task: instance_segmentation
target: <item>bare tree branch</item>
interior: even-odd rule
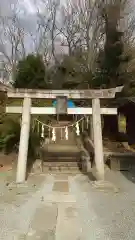
[[[38,9],[37,12],[38,21],[37,24],[37,29],[38,41],[37,39],[38,45],[37,43],[38,48],[37,48],[39,52],[43,55],[46,61],[50,61],[52,58],[56,61],[57,61],[55,51],[55,40],[59,34],[56,28],[57,16],[58,11],[59,7],[59,2],[58,0],[52,1],[54,0],[41,0],[43,5],[44,11],[42,11],[42,14]]]
[[[16,70],[16,65],[19,60],[23,57],[24,57],[26,53],[25,53],[24,34],[24,30],[20,23],[19,16],[18,18],[18,13],[19,9],[17,3],[16,4],[12,4],[12,6],[10,6],[11,10],[11,15],[7,16],[0,16],[1,21],[0,22],[0,33],[1,31],[0,38],[0,52],[3,56],[3,60],[5,64],[5,67],[6,71],[14,75],[14,74]]]
[[[73,52],[76,47],[83,47],[86,53],[87,62],[87,66],[90,71],[92,71],[94,62],[97,55],[98,48],[102,41],[102,24],[101,17],[99,9],[100,9],[100,4],[101,4],[99,0],[91,1],[93,0],[77,0],[76,2],[72,1],[67,1],[67,4],[63,11],[63,28],[59,29],[61,33],[64,37],[66,42],[69,49],[69,54]]]

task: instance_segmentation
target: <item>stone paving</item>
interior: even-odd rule
[[[0,188],[1,192],[0,205],[0,240],[34,240],[38,239],[43,240],[94,240],[98,239],[103,240],[135,240],[135,178],[134,173],[124,174],[118,172],[114,173],[107,170],[106,175],[107,180],[111,180],[112,184],[109,185],[110,187],[105,186],[97,189],[96,185],[92,182],[90,177],[82,174],[51,174],[30,176],[27,183],[19,186],[14,183],[10,183],[4,180],[4,178],[0,178],[1,182]],[[116,185],[119,190],[115,191]],[[9,175],[9,182],[11,179]]]

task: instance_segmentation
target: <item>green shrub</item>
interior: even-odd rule
[[[0,124],[0,151],[4,151],[7,154],[11,153],[13,151],[18,150],[19,146],[20,136],[20,122],[19,118],[11,117],[5,117],[5,118],[2,124]],[[40,138],[38,135],[31,127],[30,132],[29,144],[29,148],[28,155],[31,157],[36,157],[37,151],[38,146],[39,148],[40,142]]]
[[[13,118],[7,117],[5,117],[2,124],[0,124],[0,150],[2,150],[6,153],[8,154],[9,153],[14,150],[14,149],[16,145],[19,141],[20,133],[20,128],[19,119],[17,120]]]

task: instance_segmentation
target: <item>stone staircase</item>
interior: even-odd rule
[[[59,128],[60,129],[56,129],[56,142],[54,143],[52,142],[48,144],[44,144],[44,148],[43,146],[42,151],[41,157],[43,161],[43,172],[58,172],[62,173],[64,172],[71,173],[80,172],[80,151],[76,143],[74,132],[73,133],[72,129],[69,129],[68,136],[68,140],[65,139],[65,135],[64,130],[63,128],[63,133],[61,133],[61,129]],[[55,125],[55,127],[58,126],[68,125],[68,123],[66,122],[60,122],[59,124]]]

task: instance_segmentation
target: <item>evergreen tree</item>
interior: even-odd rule
[[[103,50],[99,52],[98,62],[99,66],[99,68],[97,72],[96,77],[93,82],[94,85],[98,87],[103,87],[107,88],[119,86],[124,84],[127,77],[126,67],[125,69],[124,63],[129,61],[130,57],[131,56],[125,56],[124,53],[123,32],[122,32],[118,29],[120,18],[120,13],[119,15],[120,9],[120,5],[115,4],[113,5],[111,4],[105,8],[103,16],[105,25],[105,41],[104,48]]]
[[[38,89],[46,89],[47,87],[47,83],[45,79],[46,73],[46,71],[43,60],[42,60],[41,56],[37,55],[38,56],[32,55],[28,55],[25,59],[21,60],[18,64],[17,69],[15,80],[13,84],[13,85],[15,88],[19,88]]]

